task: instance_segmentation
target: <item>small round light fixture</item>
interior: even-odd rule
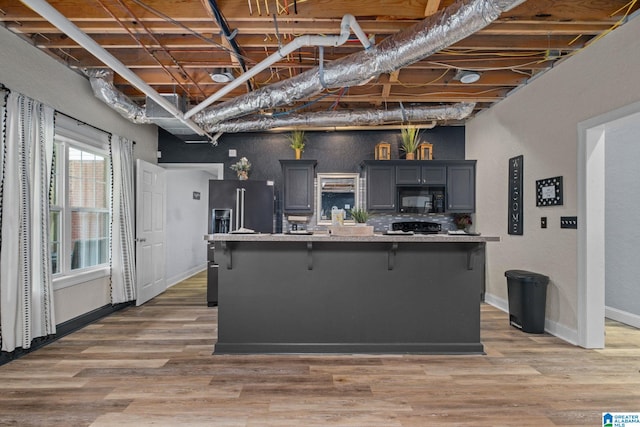
[[[209,74],[212,80],[217,83],[228,83],[234,80],[234,76],[230,68],[216,68]]]
[[[471,71],[460,71],[457,76],[460,82],[466,84],[474,83],[478,81],[480,77],[481,76],[479,72]]]

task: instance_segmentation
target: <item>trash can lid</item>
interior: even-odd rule
[[[508,270],[503,274],[508,278],[529,282],[546,283],[550,280],[548,276],[537,273],[524,270]]]

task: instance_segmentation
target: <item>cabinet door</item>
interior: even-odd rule
[[[422,184],[429,185],[446,185],[447,174],[446,173],[446,166],[422,166],[421,170]]]
[[[396,168],[396,185],[402,185],[409,184],[409,185],[422,183],[421,174],[421,170],[420,166],[414,165],[397,165]]]
[[[449,165],[447,168],[447,212],[459,212],[468,213],[475,212],[475,165]]]
[[[395,166],[388,165],[368,166],[366,170],[367,190],[367,208],[371,210],[395,210],[395,194],[396,188],[395,175],[396,171]]]
[[[283,177],[283,211],[286,213],[313,213],[313,192],[314,170],[316,161],[308,161],[299,160],[295,161],[282,161]]]

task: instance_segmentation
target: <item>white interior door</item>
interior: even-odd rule
[[[165,169],[139,159],[138,159],[136,174],[136,256],[137,278],[137,296],[136,305],[140,305],[166,290],[165,271],[165,256],[166,190]]]

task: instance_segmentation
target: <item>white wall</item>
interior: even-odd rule
[[[636,83],[640,70],[640,19],[636,18],[557,66],[468,123],[466,130],[466,158],[478,160],[477,177],[477,201],[476,228],[484,234],[501,236],[501,243],[489,244],[487,259],[487,301],[506,309],[507,290],[504,272],[509,269],[525,269],[549,275],[551,280],[547,298],[547,330],[572,342],[576,342],[577,318],[577,231],[559,228],[560,216],[573,216],[577,214],[577,124],[589,118],[640,100],[640,85]],[[507,235],[507,188],[508,158],[524,154],[524,236]],[[557,176],[564,176],[564,206],[539,208],[535,204],[535,180]],[[548,229],[540,229],[541,216],[548,217]]]
[[[206,268],[206,243],[203,236],[208,232],[207,222],[208,218],[208,181],[213,178],[211,174],[197,170],[167,170],[166,177],[167,186],[166,243],[166,275],[167,285],[171,286],[188,277]],[[193,192],[200,192],[200,200],[194,200]]]
[[[157,127],[153,125],[136,125],[125,119],[94,96],[87,78],[71,70],[8,31],[4,27],[0,27],[0,46],[2,46],[0,65],[0,82],[11,90],[21,93],[50,105],[58,111],[106,131],[121,135],[135,141],[135,157],[153,163],[157,163]],[[108,288],[108,280],[101,279],[95,281],[78,284],[68,288],[54,290],[54,300],[57,323],[61,323],[110,303]]]
[[[606,223],[605,244],[605,303],[607,307],[607,316],[636,325],[640,322],[640,263],[638,263],[637,246],[640,241],[640,230],[637,226],[635,218],[640,212],[640,170],[638,163],[640,156],[640,143],[637,138],[640,133],[640,114],[635,114],[618,127],[606,131],[605,160],[605,219]],[[624,318],[629,316],[637,318],[635,322],[630,322]]]
[[[125,119],[93,95],[88,79],[40,51],[4,28],[0,27],[0,44],[2,48],[2,61],[0,61],[0,82],[11,89],[41,101],[63,113],[101,129],[136,141],[135,156],[151,163],[157,163],[157,127],[153,125],[137,125]]]

